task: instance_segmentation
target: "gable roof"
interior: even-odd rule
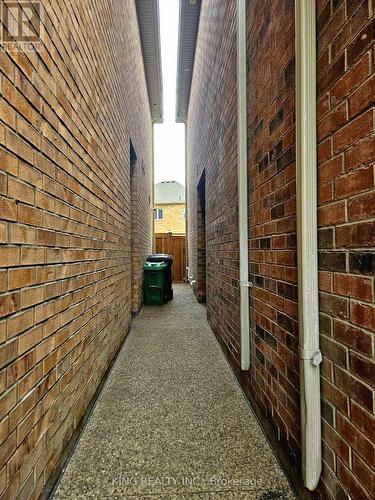
[[[159,4],[159,0],[137,0],[136,2],[139,28],[144,64],[152,121],[155,123],[162,123],[163,119],[163,100],[162,77],[161,58],[160,35]]]
[[[155,204],[171,204],[178,203],[185,204],[185,187],[176,181],[165,181],[155,185]]]

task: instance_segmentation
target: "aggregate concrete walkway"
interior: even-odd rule
[[[289,485],[234,377],[207,323],[204,306],[198,304],[187,285],[174,285],[175,300],[164,307],[145,307],[133,323],[132,329],[69,463],[54,497],[58,499],[257,499],[263,500],[295,498]]]

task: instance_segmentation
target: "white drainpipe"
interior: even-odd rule
[[[247,100],[246,96],[247,78],[246,55],[246,0],[237,0],[237,118],[238,122],[237,127],[238,167],[238,201],[239,223],[239,268],[240,290],[240,312],[241,334],[241,370],[247,370],[250,368],[250,343],[249,320],[249,294],[248,249],[248,186],[247,163]]]
[[[296,116],[297,180],[297,228],[299,311],[299,342],[302,442],[302,468],[304,484],[310,490],[315,490],[319,481],[322,465],[321,450],[320,367],[322,357],[319,347],[318,261],[317,253],[317,166],[316,135],[316,65],[315,0],[297,0],[296,4]]]
[[[188,230],[188,183],[187,166],[188,162],[187,149],[187,123],[186,120],[184,124],[185,132],[185,145],[184,143],[185,150],[185,262],[187,274],[186,274],[188,282],[190,282],[190,271],[189,267],[188,242],[189,237]]]

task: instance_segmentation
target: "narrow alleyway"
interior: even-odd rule
[[[55,494],[56,499],[75,498],[203,498],[290,499],[294,496],[286,479],[216,342],[206,320],[204,306],[198,304],[187,285],[175,285],[175,300],[164,307],[145,307],[135,320],[130,334],[120,354]]]

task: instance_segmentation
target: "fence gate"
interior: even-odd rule
[[[155,233],[156,245],[156,253],[164,253],[169,254],[173,256],[173,269],[172,278],[174,282],[182,282],[184,279],[186,274],[185,237],[184,235],[174,235],[171,233]]]

